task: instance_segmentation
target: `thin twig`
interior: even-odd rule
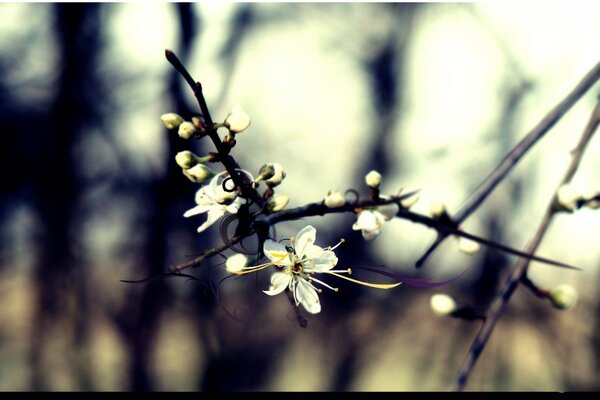
[[[400,209],[396,215],[397,218],[408,220],[434,229],[439,233],[443,233],[449,235],[454,235],[466,238],[487,246],[495,248],[513,255],[559,267],[577,270],[581,270],[574,266],[518,250],[510,247],[472,234],[461,230],[455,226],[446,224],[436,219],[404,209]],[[312,203],[296,208],[283,211],[258,220],[259,223],[265,223],[271,226],[277,223],[285,221],[296,220],[311,216],[321,216],[327,214],[346,212],[353,212],[359,203],[361,208],[387,204],[399,201],[388,199],[386,200],[364,200],[354,204],[350,204],[336,208],[328,208],[321,203]]]
[[[600,61],[592,70],[588,72],[570,93],[558,104],[504,157],[493,171],[487,176],[468,202],[452,217],[457,224],[461,224],[467,218],[478,208],[519,161],[561,118],[600,78]],[[436,239],[414,265],[418,267],[422,266],[426,260],[448,235],[443,233],[439,233]]]
[[[453,389],[457,391],[463,390],[470,375],[494,328],[504,308],[518,285],[526,275],[530,260],[523,258],[517,264],[513,272],[509,277],[491,304],[488,311],[488,317],[473,341],[467,357],[459,372],[457,380]],[[570,182],[580,164],[584,152],[600,121],[600,98],[596,106],[577,146],[573,151],[571,161],[559,186]],[[556,206],[557,198],[556,190],[548,205],[545,213],[535,235],[527,248],[526,253],[534,253],[539,246],[557,210]]]

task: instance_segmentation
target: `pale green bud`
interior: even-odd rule
[[[248,262],[248,258],[244,255],[240,253],[236,253],[238,254],[233,255],[226,260],[226,271],[230,273],[236,274],[243,270],[246,266]]]
[[[568,309],[573,307],[577,302],[578,298],[578,294],[575,288],[567,284],[561,284],[550,291],[549,298],[555,308],[562,309]]]
[[[233,107],[223,123],[224,126],[229,129],[230,132],[235,133],[239,133],[243,131],[249,127],[251,121],[249,115],[238,105]]]
[[[438,201],[430,203],[429,210],[430,215],[435,218],[439,218],[448,213],[444,204]]]
[[[374,170],[371,170],[365,177],[365,181],[368,187],[374,189],[378,188],[381,183],[381,181],[382,177],[380,173]]]
[[[264,165],[260,168],[258,176],[255,181],[256,182],[263,180],[266,182],[269,187],[274,187],[280,184],[286,175],[281,165],[277,163],[269,163]]]
[[[344,197],[342,193],[338,191],[330,191],[326,197],[325,196],[324,202],[325,206],[329,208],[337,208],[341,207],[346,204],[344,203],[346,202]]]
[[[193,167],[200,162],[200,158],[190,151],[186,150],[177,153],[175,157],[176,162],[181,168],[185,170]]]
[[[404,199],[400,201],[400,205],[404,208],[408,209],[414,205],[419,199],[420,194],[416,191],[412,196],[405,198]],[[398,191],[398,195],[400,195],[404,190],[403,188]]]
[[[186,139],[188,139],[192,137],[197,133],[197,129],[194,127],[193,123],[188,121],[184,121],[179,125],[178,134],[181,138]]]
[[[216,175],[216,172],[204,164],[199,163],[188,169],[183,169],[183,174],[194,183],[203,183],[212,178]]]
[[[168,113],[161,115],[161,119],[164,125],[167,129],[174,129],[176,128],[184,121],[182,117],[175,113]]]
[[[289,198],[287,196],[283,195],[275,195],[269,199],[267,206],[268,211],[271,212],[277,212],[283,210],[288,203],[289,202]]]
[[[461,252],[471,255],[476,253],[479,251],[480,247],[479,243],[473,240],[462,237],[458,237],[458,247]]]
[[[431,297],[430,302],[430,306],[432,310],[436,315],[441,316],[447,316],[453,313],[458,309],[458,305],[454,299],[450,296],[445,294],[436,294]]]

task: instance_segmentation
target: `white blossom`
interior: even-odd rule
[[[316,239],[316,229],[310,225],[303,228],[296,237],[291,239],[292,246],[287,246],[269,239],[264,242],[263,251],[270,261],[261,265],[249,267],[244,267],[236,274],[240,275],[258,271],[273,265],[279,270],[271,276],[269,289],[263,291],[266,295],[274,296],[283,292],[287,289],[291,291],[296,306],[302,305],[306,311],[314,315],[321,311],[321,306],[318,294],[322,290],[314,286],[317,284],[337,292],[337,289],[318,279],[314,275],[319,273],[332,275],[358,284],[381,289],[388,289],[398,286],[401,282],[390,284],[380,284],[365,282],[339,274],[343,273],[350,274],[352,270],[333,270],[339,260],[333,250],[343,242],[343,240],[335,246],[324,249],[314,244]]]
[[[375,207],[371,209],[363,209],[358,215],[357,220],[352,227],[353,230],[361,230],[363,238],[368,241],[375,239],[380,233],[385,222],[393,218],[398,213],[399,209],[398,205],[393,203]]]
[[[236,191],[227,191],[223,189],[222,184],[227,175],[227,171],[223,171],[213,177],[210,183],[200,188],[196,193],[195,198],[196,206],[186,211],[183,216],[188,217],[204,213],[207,213],[207,220],[198,227],[198,232],[202,232],[227,213],[236,214],[245,200],[237,195]],[[242,170],[237,170],[247,174],[251,177],[249,172]]]

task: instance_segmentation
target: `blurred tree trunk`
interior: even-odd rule
[[[366,161],[357,171],[356,182],[363,183],[365,174],[372,170],[377,170],[384,178],[392,172],[401,170],[401,155],[389,153],[397,136],[397,125],[401,118],[404,96],[405,56],[407,47],[410,42],[413,23],[418,6],[410,4],[381,4],[382,12],[390,12],[396,16],[396,24],[390,31],[386,40],[371,59],[366,60],[365,67],[371,88],[373,111],[376,116],[370,129],[371,139],[370,148],[365,149]],[[335,303],[339,309],[334,315],[338,317],[343,315],[343,319],[331,324],[337,328],[331,330],[330,340],[337,344],[332,347],[339,351],[335,372],[332,378],[331,391],[351,391],[359,368],[358,363],[360,356],[359,350],[365,338],[352,329],[358,299],[364,288],[357,285],[343,283],[338,285],[342,289],[335,297]],[[339,249],[344,252],[341,257],[359,265],[365,261],[365,255],[369,254],[369,246],[363,238],[355,235],[356,239],[349,241]],[[378,329],[382,329],[386,318],[376,319],[383,322]],[[395,292],[394,296],[403,296],[402,292]]]
[[[85,352],[88,330],[86,295],[87,279],[85,269],[77,260],[78,235],[76,224],[78,216],[77,207],[82,188],[77,175],[79,165],[83,160],[74,159],[74,145],[88,124],[94,120],[96,96],[94,70],[99,41],[99,4],[54,4],[56,40],[60,63],[56,86],[57,94],[45,123],[40,124],[38,131],[25,133],[31,135],[30,146],[35,146],[37,165],[33,173],[33,200],[39,220],[39,231],[36,241],[39,247],[33,275],[35,301],[30,336],[31,390],[48,390],[55,387],[50,381],[54,368],[47,359],[51,352],[58,353],[62,357],[69,376],[73,376],[79,389],[90,390],[91,385]],[[62,354],[52,347],[53,341],[67,337],[65,348],[74,350]],[[69,338],[74,346],[70,347]]]
[[[181,212],[173,210],[172,204],[177,200],[186,196],[193,200],[192,184],[188,185],[174,161],[175,154],[183,149],[182,140],[175,134],[168,132],[168,150],[163,161],[167,168],[166,174],[152,177],[138,188],[142,193],[141,197],[147,199],[139,232],[143,232],[144,239],[141,251],[138,274],[144,277],[157,275],[166,272],[168,260],[168,238],[180,222]],[[131,298],[119,318],[125,330],[129,363],[129,388],[134,391],[148,391],[159,390],[152,380],[152,359],[162,313],[165,307],[169,305],[174,295],[170,287],[164,279],[156,279],[132,289]],[[178,26],[180,30],[180,47],[175,50],[184,63],[191,48],[195,34],[196,17],[191,3],[176,4],[178,15]],[[174,71],[169,78],[168,86],[175,104],[174,111],[189,119],[190,110],[187,109],[181,90],[181,79]]]

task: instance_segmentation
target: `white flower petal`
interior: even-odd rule
[[[363,210],[358,216],[356,223],[353,224],[352,229],[355,230],[365,230],[369,231],[377,229],[377,222],[376,217],[374,213],[368,210]]]
[[[208,214],[208,218],[197,230],[199,233],[204,231],[205,230],[213,224],[221,217],[225,214],[225,210],[223,209],[213,207],[209,210]]]
[[[380,233],[380,229],[376,229],[372,230],[362,230],[362,235],[365,240],[370,241],[376,238]]]
[[[289,285],[292,278],[292,276],[288,274],[281,272],[275,272],[271,277],[271,285],[269,290],[263,290],[264,293],[268,295],[273,296],[283,292]]]
[[[183,216],[187,218],[188,217],[204,213],[210,210],[212,206],[204,205],[198,205],[186,211],[183,215]]]
[[[307,246],[314,245],[316,238],[316,229],[312,225],[308,225],[301,230],[298,234],[294,245],[295,249],[295,253],[301,258],[305,253]]]
[[[306,311],[312,314],[316,314],[321,311],[321,307],[318,295],[316,289],[307,281],[303,279],[299,279],[295,287],[295,297],[298,302],[306,309]]]
[[[386,221],[391,219],[398,213],[399,209],[398,205],[394,203],[390,203],[392,204],[388,204],[380,206],[376,208],[376,212],[377,212],[381,213],[384,217]]]
[[[281,244],[270,239],[269,239],[264,242],[263,251],[268,258],[277,265],[290,265],[291,261],[287,249]]]
[[[338,258],[333,251],[326,250],[321,252],[318,256],[313,258],[309,261],[305,267],[305,271],[309,272],[313,271],[318,272],[324,272],[334,268],[338,261]]]

